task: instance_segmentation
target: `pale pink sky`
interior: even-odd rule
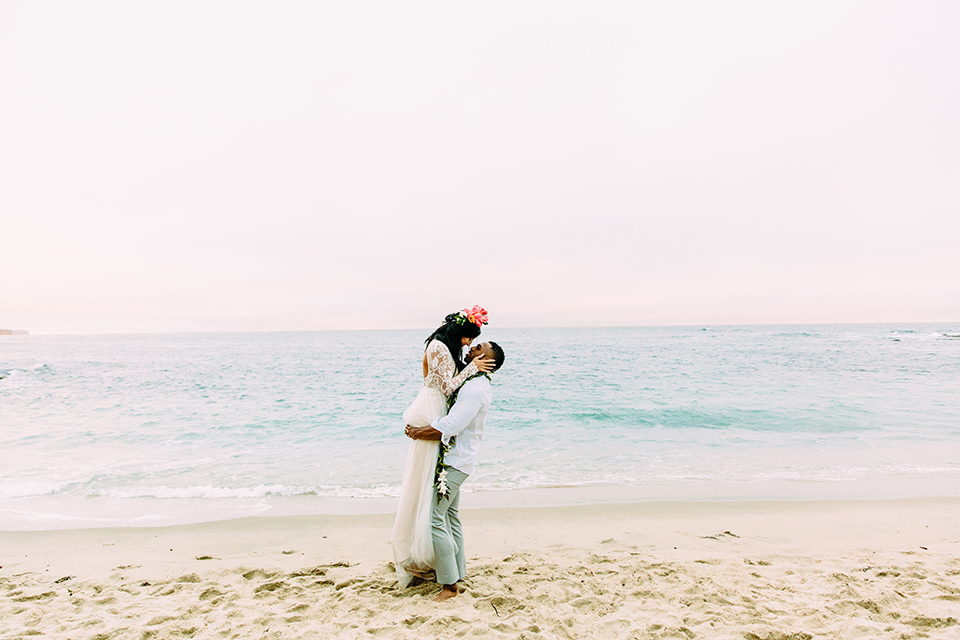
[[[960,4],[951,2],[492,2],[476,3],[12,2],[0,6],[0,327],[46,332],[245,330],[428,327],[461,305],[484,304],[496,326],[942,321],[960,321]]]

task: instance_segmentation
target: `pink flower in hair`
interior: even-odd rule
[[[464,312],[467,316],[469,321],[475,323],[479,327],[488,323],[487,311],[478,305],[476,305],[471,309],[463,309]]]

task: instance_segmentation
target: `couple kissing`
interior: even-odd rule
[[[422,362],[423,386],[415,400],[404,413],[405,433],[411,440],[402,483],[397,515],[391,539],[398,581],[401,587],[407,587],[415,577],[426,580],[434,577],[441,588],[437,602],[456,596],[466,573],[463,533],[459,515],[460,487],[475,468],[485,422],[492,398],[490,375],[503,365],[504,351],[496,342],[479,342],[470,348],[465,359],[462,352],[480,335],[483,325],[488,324],[487,311],[478,306],[447,315],[441,326],[428,337]]]

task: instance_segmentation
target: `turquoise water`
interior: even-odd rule
[[[501,343],[508,362],[494,378],[494,402],[477,472],[468,481],[467,505],[546,504],[605,500],[859,498],[960,495],[960,338],[960,324],[486,330],[484,337]],[[331,332],[65,336],[4,336],[0,342],[0,529],[164,524],[268,513],[389,511],[397,494],[407,445],[399,418],[420,387],[420,360],[426,331]]]

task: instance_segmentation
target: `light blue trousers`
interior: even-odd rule
[[[435,557],[435,568],[437,582],[442,585],[452,585],[466,577],[465,556],[462,530],[458,511],[461,485],[469,475],[450,467],[446,478],[447,495],[441,500],[435,491],[434,495],[431,526]]]

